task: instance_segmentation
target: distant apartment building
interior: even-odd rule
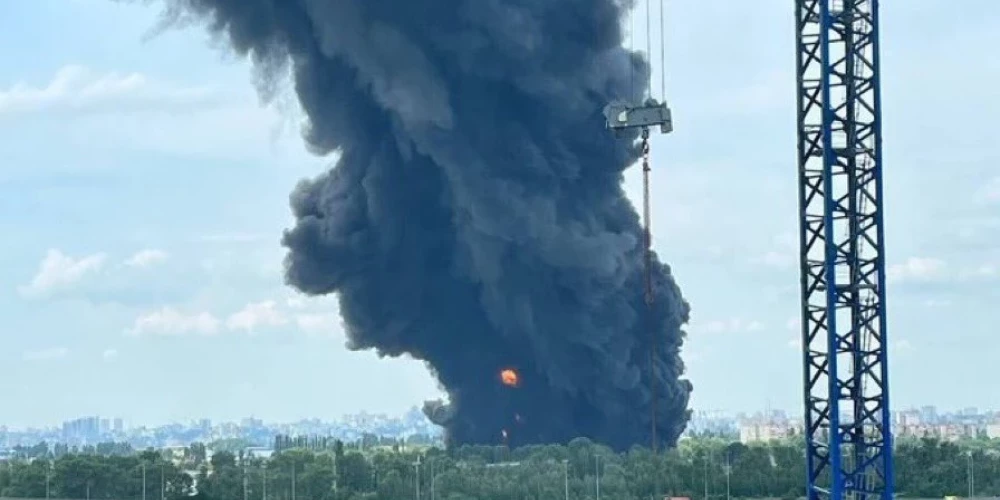
[[[896,425],[893,430],[893,434],[898,437],[923,438],[934,438],[949,441],[954,441],[967,438],[974,438],[980,435],[980,431],[985,430],[989,433],[989,428],[973,424],[954,423],[952,424],[939,424],[935,425],[922,423],[911,425]],[[999,427],[996,431],[1000,431]]]
[[[994,422],[996,423],[991,423],[986,426],[985,432],[987,437],[991,439],[1000,439],[1000,422]]]
[[[63,423],[62,428],[62,435],[63,439],[66,443],[79,444],[94,444],[100,439],[101,435],[100,419],[97,417],[86,417],[68,421]]]
[[[240,429],[253,430],[260,429],[264,427],[264,422],[260,419],[252,417],[246,417],[248,418],[243,418],[240,424]]]
[[[789,419],[783,414],[770,414],[765,416],[757,416],[753,418],[741,420],[738,425],[740,443],[765,442],[776,440],[780,440],[803,434],[803,423]]]
[[[917,410],[906,410],[894,413],[893,424],[898,427],[918,426],[924,423],[921,412]]]
[[[187,451],[188,447],[183,445],[172,445],[161,448],[161,453],[165,459],[175,465],[179,466],[184,463],[184,461],[187,455]]]
[[[270,447],[249,447],[244,450],[247,457],[250,457],[262,459],[267,459],[271,458],[274,453],[274,449]]]

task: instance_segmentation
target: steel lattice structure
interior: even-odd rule
[[[877,0],[796,0],[798,104],[798,152],[800,220],[802,321],[808,500],[849,498],[890,500],[893,495],[893,460],[889,408],[886,329],[880,98]]]

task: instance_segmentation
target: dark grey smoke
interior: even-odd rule
[[[639,220],[621,186],[623,169],[636,162],[635,134],[618,140],[605,130],[600,109],[612,98],[637,99],[649,76],[644,59],[622,48],[620,0],[166,0],[173,20],[203,20],[237,52],[254,60],[262,92],[290,68],[296,91],[310,123],[304,137],[315,154],[340,153],[335,168],[315,179],[301,182],[290,197],[297,224],[284,235],[288,283],[307,294],[339,293],[352,349],[375,349],[386,357],[407,354],[427,362],[450,397],[450,403],[428,402],[425,413],[445,427],[451,443],[498,443],[505,428],[511,445],[563,441],[585,435],[617,448],[650,443],[651,380],[648,365],[651,329],[659,334],[660,361],[656,369],[660,439],[672,446],[686,425],[691,384],[684,379],[679,351],[689,310],[666,265],[655,264],[656,306],[651,318],[643,306]],[[520,372],[519,388],[503,386],[498,373],[505,367]]]

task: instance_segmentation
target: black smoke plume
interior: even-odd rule
[[[500,443],[505,431],[510,445],[564,441],[584,435],[619,449],[651,442],[651,387],[657,390],[658,433],[662,444],[673,445],[687,423],[690,388],[679,353],[689,309],[667,267],[655,261],[655,309],[648,315],[643,302],[642,258],[639,219],[622,188],[623,170],[638,160],[634,134],[617,139],[605,129],[601,108],[614,99],[637,101],[650,75],[644,58],[623,48],[620,21],[628,7],[617,0],[166,0],[168,21],[200,21],[253,63],[265,98],[272,83],[289,72],[309,122],[304,137],[315,154],[339,153],[334,169],[314,179],[301,182],[290,197],[296,225],[285,233],[287,283],[308,294],[338,293],[352,349],[375,349],[384,356],[409,355],[427,362],[451,400],[425,404],[425,413],[445,428],[450,443]],[[659,356],[653,383],[649,370],[650,331],[656,331]],[[506,386],[498,373],[508,367],[519,374],[517,387]]]

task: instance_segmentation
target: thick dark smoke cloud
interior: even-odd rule
[[[334,169],[297,187],[290,199],[297,224],[285,233],[287,283],[308,294],[339,293],[352,349],[374,349],[386,356],[410,355],[427,362],[450,396],[450,404],[428,403],[424,411],[445,427],[451,443],[499,443],[505,428],[511,445],[563,441],[586,435],[617,448],[650,443],[651,386],[657,388],[659,438],[672,445],[686,425],[691,384],[683,378],[679,351],[689,310],[666,265],[655,264],[656,310],[648,317],[643,304],[639,218],[622,190],[622,171],[638,159],[634,135],[617,140],[605,129],[601,109],[611,99],[637,99],[650,73],[644,59],[623,49],[619,23],[625,7],[616,0],[166,0],[173,20],[203,20],[238,53],[253,59],[262,91],[289,69],[309,125],[304,137],[315,154],[340,153]],[[654,385],[649,370],[650,329],[658,333],[659,357]],[[516,389],[502,384],[498,373],[504,368],[514,368],[521,376]]]

